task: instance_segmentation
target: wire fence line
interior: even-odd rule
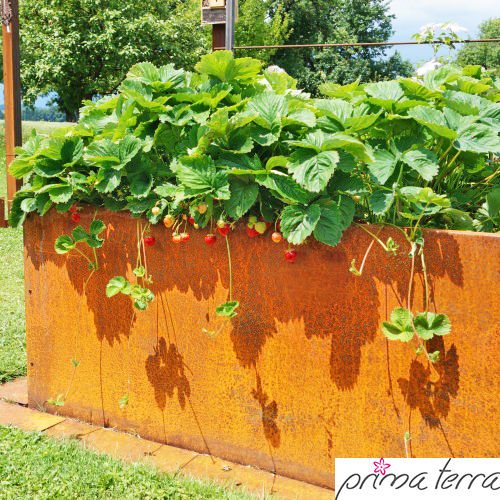
[[[234,46],[232,50],[261,49],[275,49],[298,48],[324,48],[347,47],[366,47],[389,46],[416,45],[433,45],[437,44],[444,45],[449,45],[471,43],[496,43],[500,42],[500,38],[493,38],[491,39],[457,40],[450,43],[442,41],[431,41],[419,42],[415,41],[401,42],[371,42],[349,43],[335,43],[313,44],[281,45],[265,45],[243,46]],[[214,50],[224,50],[226,47],[215,47]]]

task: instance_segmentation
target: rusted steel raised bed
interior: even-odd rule
[[[201,330],[216,330],[222,320],[215,317],[215,307],[227,299],[229,277],[226,250],[221,237],[212,248],[203,243],[203,231],[194,231],[188,244],[174,245],[164,227],[153,227],[156,245],[147,249],[147,262],[156,298],[147,311],[135,315],[129,298],[120,295],[107,300],[104,289],[110,277],[127,273],[130,280],[136,256],[136,222],[127,215],[103,212],[100,216],[108,225],[107,239],[99,254],[101,266],[83,290],[89,272],[84,261],[76,255],[56,255],[53,241],[74,226],[66,215],[30,216],[25,226],[25,254],[29,403],[33,408],[66,391],[73,374],[72,358],[79,361],[64,407],[45,406],[52,411],[139,434],[144,437],[274,471],[280,474],[333,488],[334,457],[405,456],[403,436],[409,424],[411,432],[410,450],[414,457],[494,457],[500,452],[496,436],[498,417],[500,296],[500,236],[467,232],[427,231],[425,237],[426,258],[432,293],[431,307],[449,315],[453,332],[432,342],[431,349],[441,351],[441,361],[431,368],[423,356],[416,358],[406,343],[386,341],[379,327],[393,308],[406,303],[410,259],[391,256],[375,245],[360,278],[348,272],[352,258],[360,262],[371,239],[361,228],[350,228],[336,249],[313,243],[300,247],[294,265],[283,261],[283,246],[271,243],[269,235],[249,240],[241,227],[230,234],[233,268],[233,296],[241,302],[238,315],[213,339]],[[413,310],[423,310],[421,269],[416,268]],[[397,232],[383,229],[385,239],[390,233],[401,244],[400,253],[407,254],[405,243]],[[81,214],[84,228],[91,219],[91,211]],[[119,400],[129,393],[129,403],[121,410]]]

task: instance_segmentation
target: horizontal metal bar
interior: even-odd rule
[[[447,44],[442,41],[423,42],[411,41],[409,42],[371,42],[353,43],[313,44],[287,45],[273,45],[239,46],[235,46],[233,50],[254,49],[269,49],[292,48],[317,48],[340,47],[364,47],[410,45]],[[495,38],[491,39],[461,40],[452,42],[453,44],[466,43],[491,43],[500,42],[500,38]],[[224,50],[225,47],[219,47],[213,50]]]

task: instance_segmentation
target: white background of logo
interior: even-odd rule
[[[457,500],[461,499],[474,500],[483,500],[500,499],[500,459],[496,458],[486,459],[452,458],[446,467],[449,458],[408,459],[404,458],[384,458],[385,463],[391,465],[386,471],[386,478],[380,483],[383,477],[380,473],[374,478],[375,461],[379,462],[380,458],[361,458],[335,459],[335,498],[339,500],[367,499],[372,500],[411,500],[415,499],[426,500]],[[470,487],[471,479],[478,474],[485,474],[477,477]],[[390,473],[400,477],[396,479]],[[484,488],[483,484],[489,487]]]

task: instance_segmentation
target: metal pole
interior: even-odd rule
[[[14,152],[15,146],[22,146],[21,100],[19,36],[19,21],[18,0],[2,0],[3,59],[4,91],[5,137],[7,180],[7,198],[4,202],[8,210],[16,191],[23,184],[8,173],[8,168],[15,156]],[[4,214],[0,212],[0,225],[6,225]]]
[[[233,52],[234,48],[234,37],[235,15],[235,0],[226,0],[226,13],[225,36],[225,46],[226,50]]]

